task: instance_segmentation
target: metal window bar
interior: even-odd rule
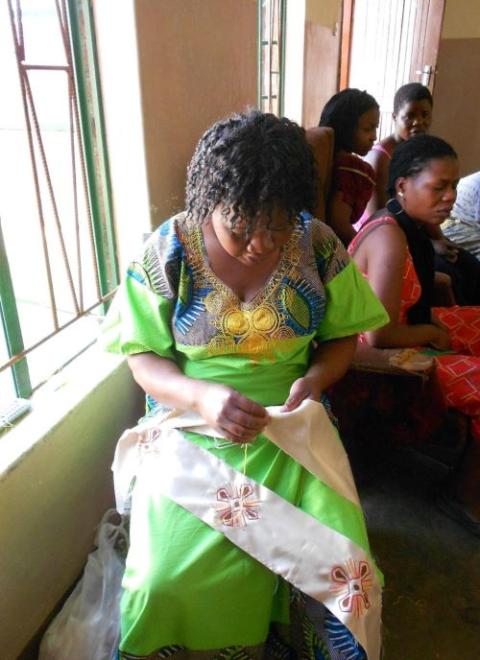
[[[90,0],[54,0],[59,29],[65,53],[66,65],[49,65],[27,62],[22,14],[22,0],[8,0],[8,9],[15,49],[33,177],[53,326],[54,330],[25,349],[7,254],[0,225],[0,313],[10,358],[0,366],[0,372],[11,367],[18,396],[29,397],[32,392],[26,356],[56,334],[109,300],[118,282],[118,268],[115,256],[111,197],[102,113]],[[29,76],[30,71],[62,72],[67,76],[69,123],[69,136],[75,232],[74,256],[77,263],[77,270],[74,274],[65,240],[62,222]],[[59,322],[41,185],[41,180],[47,191],[54,219],[53,227],[60,245],[63,265],[75,314],[73,318],[63,324]],[[79,194],[84,195],[89,241],[89,250],[95,276],[96,301],[86,307],[84,300],[84,276],[82,265],[84,256],[80,239]]]
[[[284,100],[285,43],[286,25],[286,0],[258,0],[258,107],[265,112],[271,112],[277,115],[283,114]]]
[[[8,351],[9,355],[19,356],[23,354],[24,348],[22,333],[17,311],[14,293],[9,266],[7,258],[0,218],[0,314]],[[16,392],[19,397],[25,398],[30,396],[32,389],[26,359],[19,359],[12,363],[12,373]]]
[[[77,77],[77,87],[85,155],[87,161],[88,189],[90,205],[92,210],[94,234],[101,294],[105,296],[119,283],[119,274],[115,248],[115,238],[113,230],[113,218],[111,186],[109,176],[108,154],[106,146],[101,89],[98,71],[95,34],[90,0],[68,0],[71,33],[74,37],[72,47]],[[95,134],[91,129],[95,125]]]

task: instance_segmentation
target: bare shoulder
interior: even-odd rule
[[[388,136],[382,140],[380,142],[381,147],[390,154],[390,157],[392,155],[398,143],[393,134],[389,135],[391,136]]]
[[[388,160],[387,159],[386,155],[381,152],[380,150],[372,148],[363,159],[368,162],[372,167],[375,170],[382,159]]]
[[[405,248],[407,244],[406,237],[403,231],[393,219],[387,217],[384,222],[377,224],[366,237],[365,242],[369,239],[375,247],[381,248],[386,251],[397,250],[400,248]]]
[[[394,219],[389,216],[385,216],[372,221],[362,229],[360,234],[357,239],[357,244],[355,252],[355,257],[358,262],[363,265],[375,262],[404,260],[407,243],[405,235]]]
[[[389,136],[373,147],[364,158],[373,168],[376,172],[380,169],[388,169],[392,154],[395,147],[393,136]]]

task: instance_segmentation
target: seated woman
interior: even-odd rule
[[[379,209],[384,208],[387,201],[387,184],[390,161],[394,152],[398,145],[416,135],[428,132],[432,121],[433,99],[429,89],[419,83],[409,83],[399,88],[395,94],[393,115],[394,125],[394,133],[375,145],[365,158],[372,167],[375,173],[376,184],[365,213],[361,221],[362,222]],[[452,287],[454,300],[461,305],[480,305],[480,263],[472,254],[454,244],[444,236],[439,225],[427,229],[435,250],[435,266],[437,282]]]
[[[147,393],[151,415],[160,405],[196,414],[211,430],[179,433],[174,442],[162,435],[155,447],[162,460],[155,464],[155,453],[147,452],[133,487],[130,546],[123,585],[120,658],[261,658],[362,659],[379,657],[380,578],[371,559],[360,505],[339,492],[332,478],[329,485],[318,476],[314,462],[307,467],[268,438],[272,414],[280,425],[299,418],[299,427],[289,424],[302,456],[318,445],[305,437],[304,410],[323,411],[324,391],[346,371],[356,348],[356,333],[376,328],[388,321],[385,311],[331,230],[309,214],[315,202],[313,157],[301,127],[286,119],[254,111],[217,122],[202,136],[187,172],[186,209],[160,226],[146,243],[142,258],[132,264],[108,315],[104,331],[107,349],[127,355],[135,379]],[[315,600],[316,628],[306,612],[307,594]],[[213,484],[213,498],[204,517],[198,508],[208,499]],[[283,406],[276,413],[266,406]],[[334,460],[331,475],[340,468]],[[225,473],[231,481],[222,486]]]
[[[394,133],[374,145],[364,158],[372,167],[375,173],[375,187],[367,206],[367,218],[379,209],[384,208],[388,200],[387,187],[389,169],[391,159],[396,147],[404,141],[415,135],[428,132],[432,121],[433,99],[429,89],[419,83],[409,83],[399,88],[394,97],[393,109]]]
[[[320,119],[319,126],[328,126],[334,129],[335,139],[335,151],[332,176],[332,184],[327,206],[327,220],[346,247],[356,233],[352,225],[360,219],[374,188],[375,178],[373,168],[359,157],[367,154],[376,140],[379,117],[379,105],[367,92],[356,89],[345,89],[333,96],[324,107]]]
[[[365,333],[361,339],[376,347],[430,347],[439,351],[436,358],[439,383],[447,404],[470,417],[472,441],[461,469],[461,479],[456,486],[456,499],[443,502],[449,512],[476,534],[480,535],[480,409],[480,307],[466,307],[432,308],[432,295],[434,279],[434,251],[427,232],[428,227],[437,226],[448,216],[454,204],[458,179],[458,164],[456,154],[450,145],[439,138],[426,135],[418,135],[400,144],[394,152],[389,171],[388,190],[391,196],[386,207],[367,220],[348,248],[350,253],[389,312],[390,323],[382,328]]]

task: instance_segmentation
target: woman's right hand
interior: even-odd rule
[[[439,325],[433,325],[433,337],[429,343],[432,347],[438,350],[448,350],[451,346],[451,342],[449,334],[447,330],[443,326]]]
[[[261,433],[269,421],[269,416],[265,408],[259,404],[245,397],[235,390],[224,385],[206,382],[198,397],[196,407],[198,412],[208,424],[227,438],[234,442],[242,444],[253,441],[259,433]]]

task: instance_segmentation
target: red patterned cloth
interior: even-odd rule
[[[447,405],[471,417],[473,435],[480,441],[480,307],[453,306],[453,307],[436,307],[432,310],[435,315],[448,330],[451,339],[452,349],[455,353],[436,355],[438,381]],[[421,289],[411,256],[407,249],[401,296],[400,322],[406,323],[406,312],[420,297]],[[365,224],[349,246],[349,252],[353,255],[362,239],[377,226],[384,224],[396,224],[394,219],[389,216],[385,216]],[[364,337],[360,337],[360,341],[366,341]]]
[[[441,387],[448,405],[457,409],[471,417],[473,436],[480,440],[480,307],[463,307],[456,306],[449,308],[434,308],[434,312],[439,319],[448,329],[452,343],[452,347],[456,354],[442,355],[437,357],[438,366],[437,373]]]
[[[352,213],[351,220],[352,224],[358,221],[364,211],[373,191],[375,184],[375,174],[371,165],[354,154],[342,152],[336,155],[333,166],[332,181],[332,192],[341,192],[343,201],[347,204],[352,207]]]

